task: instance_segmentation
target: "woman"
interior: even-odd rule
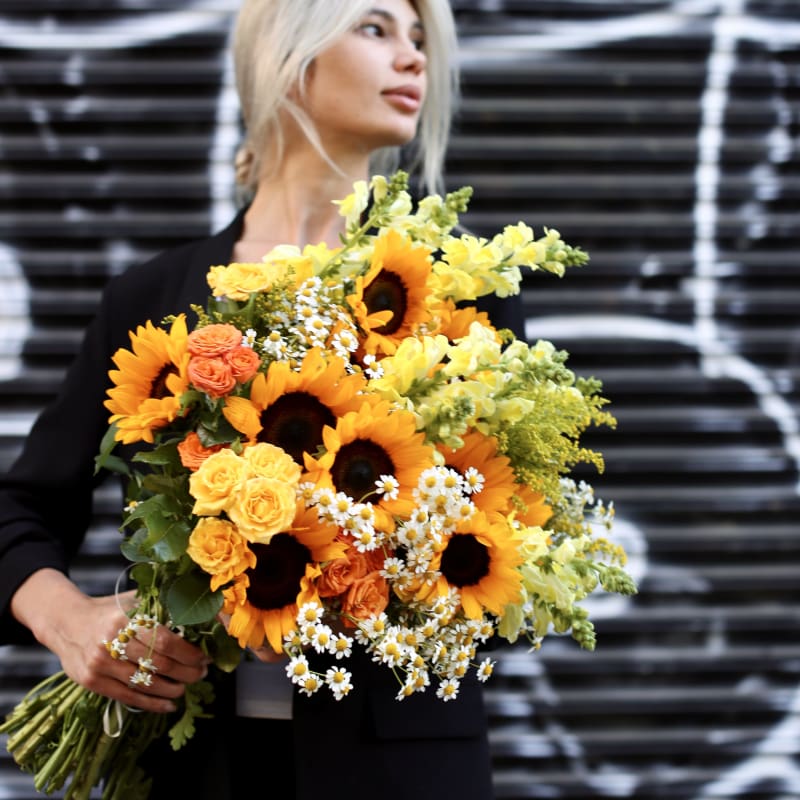
[[[91,512],[93,459],[108,422],[103,405],[112,353],[128,344],[128,330],[206,299],[205,271],[211,264],[257,260],[277,243],[338,242],[343,222],[331,200],[348,195],[354,181],[390,168],[392,154],[419,135],[416,151],[424,185],[435,189],[443,160],[455,77],[453,20],[446,0],[273,0],[244,0],[233,39],[237,81],[248,136],[238,168],[252,199],[227,229],[213,237],[172,250],[112,281],[58,398],[38,419],[22,454],[0,488],[0,641],[24,641],[30,634],[59,657],[66,673],[80,684],[134,708],[168,714],[187,684],[206,676],[208,666],[199,650],[162,627],[156,632],[154,662],[159,671],[150,687],[134,687],[128,682],[148,641],[130,643],[128,663],[111,659],[100,643],[114,636],[125,620],[115,597],[88,598],[67,576],[67,565],[81,543]],[[178,754],[153,752],[149,764],[155,775],[153,796],[309,798],[323,792],[329,798],[455,796],[483,800],[492,796],[484,711],[477,686],[465,685],[458,702],[447,704],[423,695],[398,704],[390,673],[366,660],[357,669],[359,689],[340,704],[325,696],[268,699],[280,719],[264,719],[249,694],[271,680],[250,674],[237,696],[232,679],[220,679],[214,719],[202,724],[194,739]],[[262,650],[261,660],[277,661],[275,654]]]

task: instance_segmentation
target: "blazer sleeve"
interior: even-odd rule
[[[69,369],[56,397],[37,419],[18,458],[8,473],[0,478],[0,643],[30,641],[30,634],[12,618],[9,610],[10,600],[21,583],[35,571],[48,567],[67,572],[69,562],[80,546],[92,514],[92,494],[95,486],[94,459],[108,424],[108,415],[103,406],[112,340],[109,330],[111,304],[105,300],[97,316],[86,331],[79,354]]]
[[[36,570],[49,567],[65,572],[82,543],[92,516],[93,491],[103,476],[94,477],[94,460],[108,426],[109,413],[103,405],[109,383],[108,372],[113,366],[111,358],[118,348],[130,346],[129,332],[149,320],[158,325],[166,315],[188,310],[192,303],[203,304],[208,293],[206,274],[209,266],[227,261],[242,227],[244,208],[227,228],[213,236],[188,242],[166,251],[110,280],[105,289],[98,312],[86,332],[80,349],[54,401],[43,411],[29,434],[20,455],[7,474],[0,477],[0,643],[31,642],[31,634],[10,615],[10,601],[20,584]]]

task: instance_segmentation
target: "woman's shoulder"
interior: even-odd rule
[[[241,231],[241,212],[227,227],[214,234],[189,240],[163,250],[143,261],[132,265],[109,281],[104,294],[104,305],[114,320],[122,321],[130,327],[150,319],[156,321],[166,315],[189,310],[190,304],[203,304],[206,298],[206,275],[211,266],[228,261],[235,242]]]
[[[172,282],[179,282],[185,279],[186,272],[195,266],[202,268],[228,260],[233,246],[241,230],[241,211],[226,227],[215,233],[185,241],[164,249],[145,260],[135,263],[112,279],[111,284],[133,291],[140,286],[150,288],[154,285],[159,286]]]

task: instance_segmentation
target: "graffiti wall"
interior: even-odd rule
[[[800,180],[800,2],[790,0],[454,0],[462,42],[463,96],[448,164],[448,183],[476,187],[468,225],[484,234],[511,220],[552,227],[591,253],[591,264],[562,278],[530,275],[524,289],[528,334],[569,350],[574,370],[601,378],[619,422],[617,430],[592,433],[591,443],[607,456],[604,475],[586,475],[617,510],[616,535],[626,543],[641,591],[634,599],[595,601],[598,650],[585,654],[570,640],[550,639],[539,653],[504,648],[487,693],[498,798],[637,798],[786,800],[800,798]],[[36,413],[54,393],[107,278],[157,251],[222,226],[234,212],[232,159],[239,139],[237,108],[224,47],[236,0],[4,0],[0,6],[0,390],[0,467],[10,463]],[[107,592],[118,576],[118,496],[111,486],[98,492],[96,520],[74,574],[89,591]],[[36,680],[54,668],[51,657],[35,647],[0,647],[0,711],[6,711]],[[36,795],[29,781],[0,753],[0,800],[29,800]]]

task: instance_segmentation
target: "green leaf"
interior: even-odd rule
[[[224,626],[217,621],[213,627],[211,639],[204,639],[203,648],[209,657],[213,659],[215,665],[224,672],[232,672],[240,663],[243,653],[236,639],[230,636]]]
[[[142,562],[135,565],[131,570],[131,579],[140,587],[149,591],[153,584],[155,576],[155,569],[153,564]]]
[[[219,444],[229,444],[239,438],[241,435],[223,416],[215,417],[210,415],[208,419],[204,419],[198,428],[197,433],[202,445],[209,448]]]
[[[155,512],[160,513],[165,516],[174,515],[176,511],[176,505],[174,501],[162,495],[156,495],[137,502],[124,521],[124,525],[128,525],[137,520],[144,520],[149,516]]]
[[[151,561],[151,555],[145,544],[146,538],[148,534],[146,529],[143,528],[138,530],[130,536],[125,538],[121,545],[121,551],[123,556],[130,561],[140,563]]]
[[[194,571],[181,576],[169,587],[166,598],[166,604],[171,618],[175,625],[192,625],[209,622],[214,619],[221,609],[223,601],[222,591],[212,592],[210,588],[208,575]]]
[[[117,444],[115,437],[117,430],[116,424],[111,424],[102,439],[99,453],[95,458],[95,475],[104,469],[126,475],[130,475],[130,470],[126,462],[118,456],[111,454]]]
[[[180,460],[177,449],[177,444],[179,440],[174,439],[163,443],[153,450],[141,451],[135,454],[132,459],[135,462],[144,463],[155,466],[169,466],[177,468],[181,466]]]
[[[157,513],[148,516],[145,521],[148,529],[148,535],[145,541],[145,546],[151,550],[156,561],[165,562],[176,560],[185,553],[191,531],[190,527],[185,521],[172,519]]]
[[[200,718],[209,718],[213,715],[204,712],[204,706],[213,702],[214,698],[213,686],[208,681],[200,681],[196,683],[187,685],[184,696],[185,707],[183,715],[169,730],[169,736],[171,744],[173,750],[179,750],[195,733],[195,721]]]
[[[181,507],[178,498],[184,494],[184,488],[186,484],[186,477],[183,475],[176,476],[149,474],[142,478],[142,484],[143,488],[155,495],[163,494],[165,496],[164,501],[170,503],[172,513],[180,513]]]

